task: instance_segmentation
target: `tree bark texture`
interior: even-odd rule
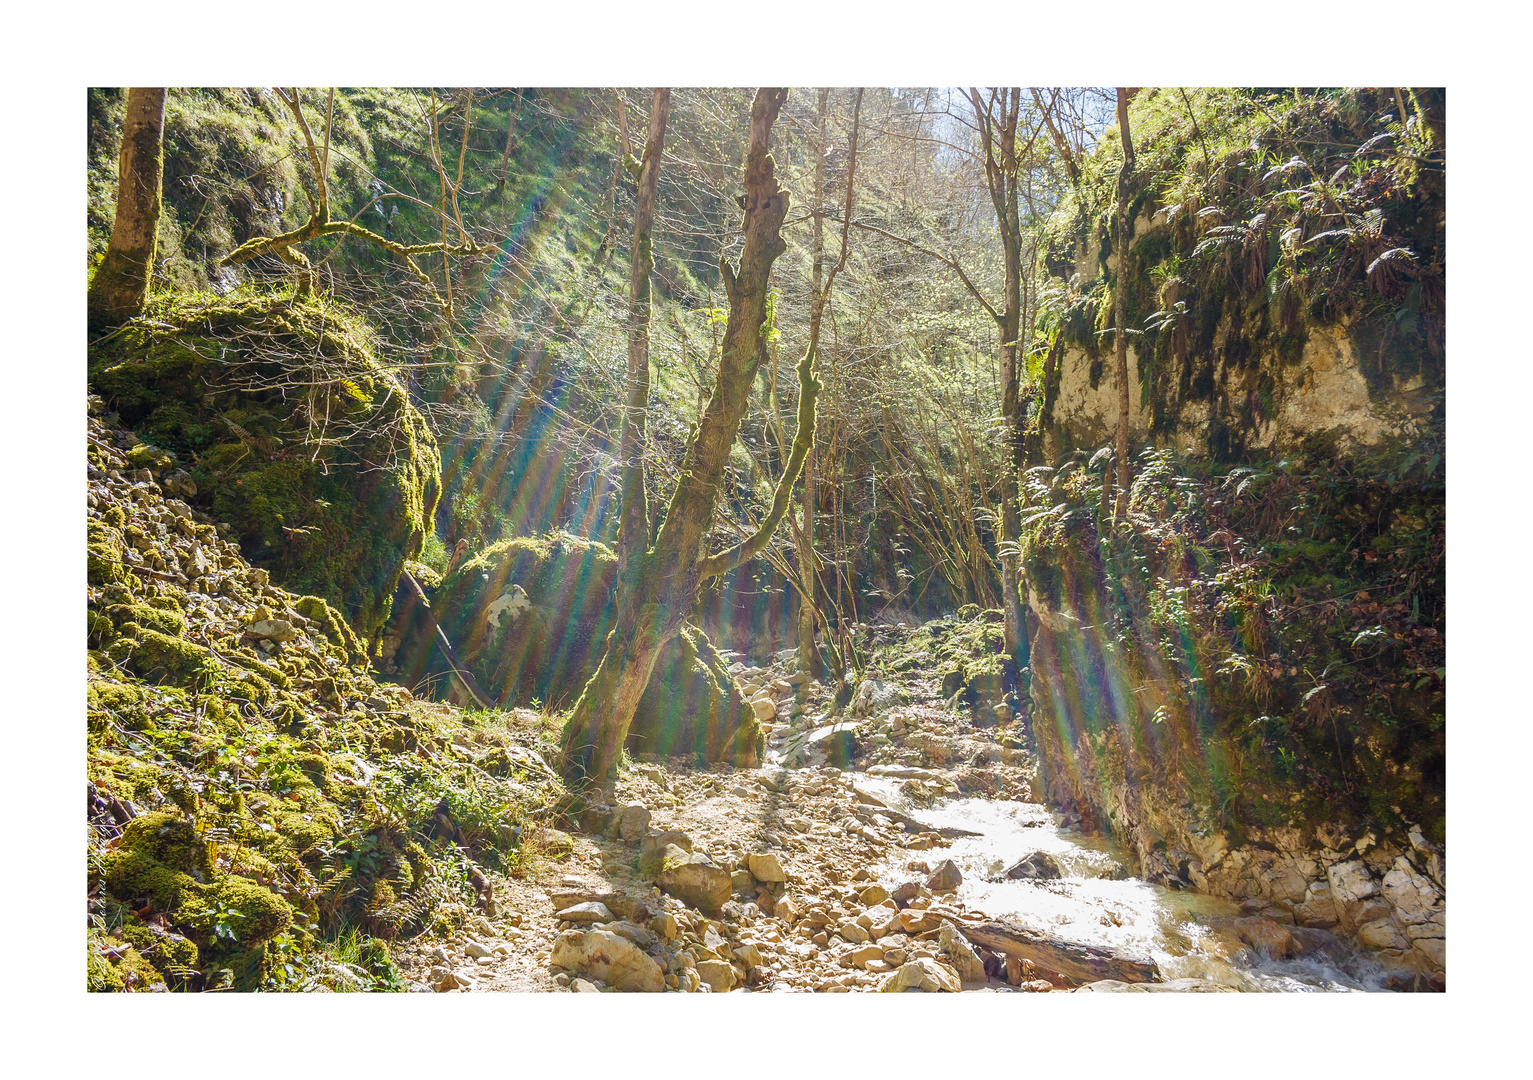
[[[1002,520],[998,542],[1001,573],[1005,652],[1014,659],[1020,655],[1025,632],[1020,601],[1020,556],[1015,547],[1020,531],[1018,477],[1022,451],[1018,369],[1019,341],[1021,330],[1021,262],[1022,242],[1019,211],[1017,133],[1022,88],[1016,87],[993,94],[987,103],[975,88],[969,91],[983,143],[987,184],[991,195],[1003,248],[1005,274],[1004,295],[1000,311],[995,313],[1000,340],[999,353],[1002,388],[1002,415],[1006,430],[1007,452],[1002,484]]]
[[[1131,88],[1117,87],[1117,116],[1124,152],[1124,159],[1118,176],[1115,249],[1117,254],[1117,267],[1114,292],[1115,328],[1115,373],[1118,386],[1119,410],[1115,449],[1117,460],[1117,489],[1114,517],[1120,522],[1127,516],[1130,479],[1130,466],[1128,452],[1128,437],[1130,402],[1127,363],[1126,282],[1128,270],[1128,248],[1131,237],[1128,220],[1129,186],[1134,164],[1134,156],[1129,126],[1128,105]]]
[[[799,587],[800,596],[798,618],[798,669],[817,679],[825,674],[824,658],[817,645],[815,611],[816,557],[814,547],[815,514],[817,497],[813,448],[805,460],[802,500],[802,525],[797,535]],[[817,212],[812,222],[812,280],[810,320],[812,337],[816,335],[823,310],[822,289],[824,270],[823,219]],[[818,136],[813,198],[816,208],[823,202],[825,195],[825,160],[827,142],[829,88],[821,88],[818,100]]]
[[[658,178],[670,105],[670,88],[656,88],[653,93],[648,136],[638,171],[638,191],[631,256],[630,304],[628,323],[628,384],[619,454],[623,469],[619,532],[617,548],[620,576],[632,553],[648,547],[649,527],[643,460],[649,392],[649,333],[651,314],[652,239]]]
[[[87,300],[88,322],[93,331],[119,325],[142,312],[155,262],[157,229],[162,207],[163,140],[166,88],[134,88],[128,90],[119,163],[118,189],[113,229],[106,256],[92,279]]]
[[[717,494],[759,364],[772,264],[787,248],[780,234],[789,204],[789,193],[778,185],[768,146],[771,129],[787,97],[786,88],[758,89],[752,108],[742,197],[744,241],[737,269],[721,257],[720,268],[729,304],[717,381],[685,454],[678,482],[653,548],[630,556],[630,568],[619,588],[617,618],[599,666],[579,699],[563,733],[563,770],[571,783],[606,784],[611,776],[636,709],[663,646],[693,613],[701,570],[700,554],[713,514]]]

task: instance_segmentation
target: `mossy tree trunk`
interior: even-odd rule
[[[721,257],[720,269],[729,307],[716,383],[686,451],[675,490],[655,542],[649,550],[632,554],[619,590],[616,619],[600,663],[576,705],[563,733],[562,771],[573,784],[606,784],[611,776],[640,699],[652,675],[661,650],[693,612],[701,578],[728,570],[730,560],[749,549],[755,537],[720,555],[701,558],[718,491],[763,352],[760,343],[767,312],[767,298],[772,264],[787,248],[780,234],[789,204],[789,193],[778,185],[768,146],[771,129],[786,99],[787,89],[761,88],[754,97],[744,175],[744,240],[737,270]],[[790,490],[797,473],[791,462],[783,478]],[[800,396],[809,398],[812,434],[813,380]],[[795,454],[802,465],[799,445],[805,436],[802,426],[795,440]],[[770,517],[762,526],[768,536],[777,523]]]
[[[1127,364],[1126,281],[1128,270],[1128,245],[1131,237],[1128,220],[1128,208],[1131,176],[1134,166],[1134,155],[1129,125],[1128,104],[1134,88],[1117,87],[1116,114],[1125,156],[1118,175],[1115,247],[1117,256],[1114,293],[1115,327],[1115,374],[1118,386],[1119,412],[1116,435],[1117,487],[1114,517],[1121,522],[1127,515],[1130,474],[1128,451],[1128,436],[1130,403]]]
[[[987,185],[992,199],[1003,248],[1005,277],[1003,301],[999,310],[991,309],[1000,337],[999,355],[1002,387],[1002,413],[1007,433],[1008,452],[1001,484],[1002,516],[998,548],[1001,576],[1005,651],[1013,658],[1020,657],[1025,630],[1021,609],[1018,540],[1020,530],[1018,478],[1022,449],[1018,364],[1021,317],[1022,238],[1019,209],[1017,132],[1022,88],[1016,87],[993,91],[984,99],[975,87],[968,91],[981,136]]]
[[[648,135],[641,161],[634,162],[625,145],[625,166],[636,175],[638,191],[631,256],[630,302],[628,324],[628,383],[621,438],[622,486],[617,549],[621,574],[633,553],[647,547],[650,533],[643,458],[649,390],[649,332],[651,317],[652,240],[658,179],[670,105],[670,88],[656,88],[653,92]]]
[[[123,127],[114,223],[107,253],[92,279],[87,300],[88,322],[93,331],[122,324],[142,312],[155,260],[157,230],[162,207],[163,142],[166,88],[133,88],[128,91]]]

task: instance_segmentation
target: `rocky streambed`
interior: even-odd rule
[[[1323,930],[1290,925],[1225,899],[1171,890],[1130,877],[1110,843],[1065,829],[1034,797],[1035,764],[1003,731],[972,727],[917,676],[895,685],[867,683],[839,724],[826,714],[819,688],[790,673],[786,654],[773,667],[737,669],[769,731],[768,765],[754,770],[693,770],[642,760],[617,787],[614,802],[581,811],[568,836],[571,853],[561,866],[503,893],[511,909],[446,942],[407,950],[400,961],[416,989],[720,992],[1344,991],[1430,989],[1421,975],[1392,967]]]

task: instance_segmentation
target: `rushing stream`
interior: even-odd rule
[[[942,800],[929,806],[910,805],[895,779],[859,775],[856,782],[879,798],[933,826],[966,829],[982,835],[955,839],[949,849],[933,849],[931,862],[950,857],[964,875],[958,896],[967,907],[1082,944],[1119,948],[1155,959],[1165,979],[1201,978],[1251,992],[1383,991],[1393,970],[1329,934],[1311,931],[1304,936],[1314,944],[1302,958],[1272,960],[1240,942],[1227,927],[1240,913],[1238,905],[1226,899],[1172,890],[1123,875],[1120,853],[1106,840],[1060,830],[1048,809],[1036,804],[968,798]],[[1036,851],[1052,856],[1064,875],[1059,880],[1006,880],[1005,869]],[[899,859],[876,869],[879,881],[890,886],[911,876],[903,864],[915,854],[906,852]]]

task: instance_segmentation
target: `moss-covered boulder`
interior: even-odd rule
[[[448,575],[434,591],[431,608],[458,653],[483,688],[504,706],[538,701],[552,707],[571,706],[595,670],[615,615],[616,555],[607,546],[560,532],[541,537],[512,539],[495,544]],[[631,726],[627,744],[630,750],[668,755],[698,755],[707,760],[753,765],[759,762],[764,741],[759,725],[728,672],[728,665],[701,630],[687,626],[666,648]],[[415,685],[447,669],[424,620],[402,603],[399,622],[401,675]],[[446,692],[446,678],[435,681]]]
[[[119,530],[102,521],[87,520],[87,583],[92,586],[101,586],[122,581],[126,574],[122,544],[122,536]]]
[[[375,638],[386,618],[402,564],[419,553],[440,489],[440,459],[434,438],[400,381],[377,361],[375,338],[362,322],[318,301],[266,297],[215,303],[176,302],[147,322],[91,349],[90,385],[150,449],[136,452],[147,469],[185,467],[197,493],[188,496],[198,508],[233,526],[245,557],[285,588],[333,602],[366,641]],[[93,585],[121,579],[122,535],[105,523],[92,523],[88,540],[88,574]]]
[[[126,825],[117,848],[106,857],[103,876],[105,887],[109,894],[126,903],[146,901],[162,912],[176,909],[186,897],[194,894],[213,876],[214,870],[207,844],[198,836],[192,823],[173,812],[159,811],[137,817]]]
[[[288,904],[273,892],[245,878],[233,875],[226,875],[186,900],[177,920],[190,929],[196,939],[210,949],[216,949],[224,942],[248,948],[262,944],[292,924],[292,911]]]
[[[175,685],[192,682],[201,674],[214,670],[218,662],[207,648],[180,637],[176,637],[129,622],[121,626],[121,636],[108,647],[107,654],[114,662],[125,663],[135,673],[146,679]]]

